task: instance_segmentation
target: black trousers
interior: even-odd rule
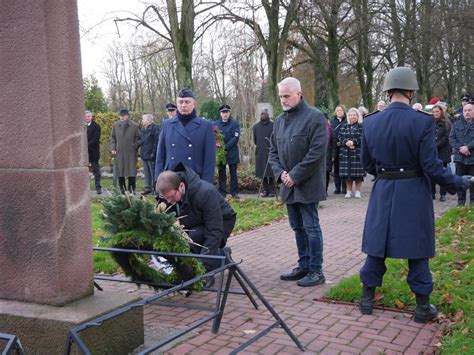
[[[194,254],[220,255],[219,250],[225,247],[228,238],[232,232],[236,222],[236,215],[231,218],[223,221],[224,233],[219,243],[215,243],[211,247],[205,248],[192,244],[189,246]],[[206,246],[206,242],[207,238],[205,232],[205,226],[196,226],[191,228],[188,233],[189,236],[194,242],[203,246]],[[211,260],[201,259],[207,271],[215,268],[220,266],[219,260]]]
[[[455,163],[456,169],[456,175],[462,176],[465,175],[469,175],[474,176],[474,164],[470,164],[468,165],[458,162]],[[464,205],[466,202],[466,196],[467,192],[466,190],[464,191],[459,191],[458,194],[458,205]],[[469,189],[470,193],[470,204],[474,206],[474,190],[471,184],[471,188]]]
[[[272,193],[274,194],[275,193],[275,189],[274,178],[270,177],[264,177],[262,181],[262,185],[263,193],[267,194]]]
[[[238,191],[237,167],[237,164],[226,164],[229,166],[230,178],[230,192],[232,196],[233,196],[237,195]],[[218,167],[219,183],[219,191],[222,195],[226,195],[227,194],[226,183],[227,185],[226,165],[225,165]]]
[[[128,187],[127,189],[126,184],[125,177],[119,177],[118,180],[118,182],[120,190],[124,195],[125,191],[126,190],[127,190],[131,193],[134,193],[136,190],[136,177],[128,177]]]
[[[91,166],[92,168],[92,172],[94,176],[95,182],[95,189],[97,190],[101,190],[101,172],[100,168],[99,163],[98,161],[90,161]]]
[[[344,193],[346,193],[346,179],[339,176],[339,155],[337,151],[337,153],[334,162],[334,181],[335,189]]]
[[[421,259],[408,259],[409,271],[407,277],[407,281],[413,293],[424,295],[430,295],[433,288],[432,276],[429,267],[429,258],[423,258]],[[385,258],[383,258],[367,255],[367,258],[363,266],[360,271],[360,278],[362,283],[370,287],[377,287],[382,285],[383,277],[386,271]]]

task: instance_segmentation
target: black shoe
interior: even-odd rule
[[[269,192],[268,195],[268,197],[275,197],[275,193],[273,192]]]
[[[141,193],[144,197],[145,196],[148,195],[152,193],[152,191],[148,190],[146,190]]]
[[[310,271],[305,277],[297,281],[297,285],[303,287],[308,287],[313,286],[320,285],[325,283],[325,278],[322,272]]]
[[[346,194],[347,193],[347,189],[346,188],[342,188],[341,191],[342,194]]]
[[[370,287],[366,285],[363,285],[363,291],[362,296],[359,302],[359,309],[362,315],[371,315],[373,311],[373,305],[375,297],[375,287]]]
[[[297,267],[292,270],[292,271],[284,273],[280,275],[280,279],[286,281],[294,281],[299,280],[306,276],[309,272],[308,270],[304,270],[299,267]]]
[[[446,196],[445,195],[441,195],[440,198],[440,202],[445,202],[446,200]]]
[[[101,188],[97,188],[96,191],[97,194],[100,195],[102,194],[102,192]]]
[[[341,190],[340,189],[336,189],[334,192],[334,194],[341,194]]]
[[[429,295],[416,294],[416,305],[414,317],[414,321],[418,323],[426,323],[429,321],[434,320],[437,316],[437,311],[435,306],[429,303]]]
[[[232,198],[236,200],[240,200],[240,196],[237,194],[233,195],[232,194]]]

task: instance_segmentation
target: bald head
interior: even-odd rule
[[[289,77],[282,80],[278,85],[279,96],[282,108],[285,111],[289,111],[300,103],[302,95],[301,86],[300,81],[293,77]]]

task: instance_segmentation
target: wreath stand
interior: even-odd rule
[[[185,334],[212,320],[212,333],[217,334],[219,329],[229,293],[235,294],[246,295],[255,308],[258,309],[258,305],[250,291],[250,289],[272,315],[275,322],[232,351],[230,355],[238,353],[277,327],[282,327],[295,344],[301,351],[305,351],[304,346],[289,328],[240,267],[240,262],[235,262],[231,256],[231,251],[228,246],[222,250],[224,255],[218,256],[176,253],[167,253],[145,250],[137,250],[95,247],[96,251],[144,254],[168,257],[208,259],[209,260],[220,260],[220,267],[177,285],[142,283],[152,286],[157,286],[164,290],[154,295],[123,307],[112,312],[75,327],[68,332],[65,348],[65,354],[71,354],[73,344],[75,344],[82,353],[87,355],[91,354],[86,345],[80,337],[79,333],[84,330],[96,326],[100,326],[106,321],[137,307],[142,307],[148,304],[159,304],[164,306],[192,308],[210,312],[210,314],[154,344],[138,354],[148,354],[171,342]],[[199,281],[214,277],[218,277],[217,288],[205,288],[201,291],[216,292],[215,306],[211,308],[198,305],[171,303],[159,301],[164,297],[178,291],[185,291],[192,292],[192,285]],[[96,275],[95,280],[135,283],[127,279]],[[238,282],[242,290],[235,290],[230,288],[233,277]],[[225,277],[226,270],[228,271]]]
[[[1,353],[3,355],[8,355],[13,354],[24,355],[25,353],[18,337],[12,334],[0,333],[0,340],[4,340],[7,342],[4,348]]]

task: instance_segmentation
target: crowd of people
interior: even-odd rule
[[[407,281],[416,297],[415,321],[423,323],[436,317],[436,308],[429,304],[432,282],[428,261],[434,254],[434,225],[433,206],[436,184],[440,184],[440,200],[444,201],[447,192],[458,193],[458,204],[466,203],[466,191],[470,188],[470,203],[474,204],[474,195],[471,180],[474,169],[474,100],[466,94],[462,96],[463,110],[449,117],[446,105],[438,101],[430,103],[431,114],[410,105],[418,86],[415,74],[409,68],[399,67],[391,70],[385,78],[383,87],[390,103],[378,102],[376,111],[370,114],[363,107],[346,109],[342,104],[337,106],[332,119],[318,109],[308,105],[303,96],[300,81],[289,76],[277,85],[282,111],[273,123],[267,109],[260,110],[260,121],[253,126],[256,160],[256,175],[262,179],[262,196],[274,196],[276,183],[280,186],[280,197],[287,207],[289,223],[294,232],[298,258],[296,267],[280,276],[282,281],[296,281],[298,286],[307,287],[325,284],[323,269],[323,236],[318,217],[319,202],[327,198],[330,173],[334,176],[335,194],[344,194],[346,198],[361,198],[361,186],[367,172],[375,177],[368,208],[362,242],[362,251],[368,255],[360,273],[364,291],[359,306],[362,314],[372,314],[375,290],[382,282],[387,257],[408,259],[409,272]],[[171,205],[177,216],[181,216],[190,237],[194,242],[192,248],[195,253],[219,254],[235,224],[236,214],[227,201],[227,165],[230,173],[230,194],[238,200],[237,168],[239,161],[240,124],[232,115],[228,103],[219,108],[220,117],[214,122],[199,117],[196,112],[196,100],[192,91],[185,88],[179,91],[175,105],[170,103],[166,106],[169,118],[164,119],[160,127],[155,125],[151,114],[142,115],[142,130],[130,120],[127,109],[119,111],[120,120],[112,126],[111,144],[121,191],[135,191],[137,154],[139,149],[145,172],[145,194],[157,193],[159,199]],[[100,128],[92,121],[92,114],[87,111],[86,118],[90,159],[98,194],[101,190],[97,150]],[[218,186],[213,185],[216,163],[216,128],[220,131],[225,143],[226,163],[218,167]],[[453,154],[456,167],[456,175],[447,167]],[[208,270],[214,266],[206,264]],[[420,218],[406,218],[415,215]]]

